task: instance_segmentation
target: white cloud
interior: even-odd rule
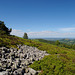
[[[75,31],[75,28],[60,28],[61,31],[69,31],[67,32]]]
[[[31,37],[37,37],[35,38],[44,37],[50,37],[55,35],[56,33],[57,35],[57,32],[51,31],[42,31],[40,32],[28,32],[28,35]]]
[[[70,32],[66,33],[59,32],[49,31],[43,31],[39,32],[30,32],[28,33],[29,37],[40,38],[44,37],[45,38],[53,38],[56,37],[54,38],[60,37],[58,38],[62,37],[75,37],[74,34],[75,36],[75,33],[68,33]]]
[[[53,37],[58,38],[56,37],[61,38],[66,37],[64,38],[73,37],[71,38],[75,37],[75,33],[71,32],[66,32],[68,33],[63,32],[65,33],[53,31],[41,31],[39,32],[29,32],[27,33],[29,38],[55,38]],[[19,30],[13,29],[11,33],[12,35],[16,35],[17,36],[22,37],[24,33],[22,30]]]
[[[22,37],[24,33],[22,30],[19,30],[13,29],[11,33],[11,35],[15,35],[21,37]]]

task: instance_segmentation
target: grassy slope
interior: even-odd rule
[[[53,44],[54,46],[55,42],[56,41],[52,41],[43,39],[33,39],[34,41],[45,42],[43,43]]]
[[[39,61],[35,61],[32,65],[29,66],[33,68],[36,70],[41,70],[41,71],[40,75],[75,75],[75,51],[74,50],[66,49],[68,48],[59,47],[49,44],[40,42],[36,41],[38,42],[35,41],[23,39],[15,36],[1,35],[0,36],[0,46],[13,47],[18,47],[15,45],[19,44],[23,44],[31,46],[34,46],[40,49],[40,50],[44,50],[51,54],[52,55],[47,56],[46,55],[44,59],[43,57],[43,59]]]

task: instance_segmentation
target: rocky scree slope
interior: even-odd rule
[[[20,46],[22,45],[17,45],[19,49],[13,48],[7,49],[9,48],[4,47],[0,47],[0,75],[38,75],[38,72],[40,71],[35,71],[34,69],[27,67],[35,61],[37,61],[41,59],[46,55],[50,55],[47,53],[45,52],[47,51],[41,51],[35,47],[31,47],[26,45]]]

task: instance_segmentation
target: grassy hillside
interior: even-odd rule
[[[42,39],[34,39],[32,40],[42,42],[50,44],[55,44],[55,41],[53,41]]]
[[[75,51],[73,50],[62,47],[59,47],[54,45],[41,42],[37,41],[38,42],[31,40],[29,40],[25,39],[10,35],[0,35],[0,46],[13,47],[17,47],[18,44],[23,44],[31,46],[35,46],[35,47],[39,48],[39,49],[44,51],[44,50],[48,52],[50,55],[49,56],[45,56],[42,60],[38,61],[36,61],[31,65],[29,66],[36,70],[40,70],[42,72],[38,75],[75,75]]]
[[[73,40],[74,43],[74,39],[73,38],[71,41],[70,40],[71,39],[63,39],[60,41],[61,40],[51,41],[43,39],[32,39],[37,42],[38,40],[38,42],[42,42],[50,44],[56,45],[60,47],[64,47],[70,49],[74,49],[75,51],[75,44],[70,44],[70,42],[72,42],[72,40]],[[66,40],[66,44],[64,41]]]

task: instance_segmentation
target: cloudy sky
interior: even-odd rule
[[[23,36],[24,32],[26,32],[30,38],[65,38],[63,37],[68,38],[75,38],[75,0],[0,0],[0,20],[5,22],[5,23],[7,27],[12,28],[12,33],[10,34],[15,35],[21,37]]]
[[[30,39],[31,38],[75,38],[74,34],[75,36],[75,30],[74,33],[72,29],[71,31],[72,28],[61,28],[63,29],[59,29],[59,32],[55,31],[43,31],[33,32],[29,32],[31,31],[27,32],[27,33]],[[12,30],[12,33],[10,34],[15,35],[21,37],[25,34],[24,33],[22,30],[17,30],[16,29]],[[73,29],[74,29],[74,28],[73,27]],[[68,29],[68,30],[67,31],[67,29]]]

